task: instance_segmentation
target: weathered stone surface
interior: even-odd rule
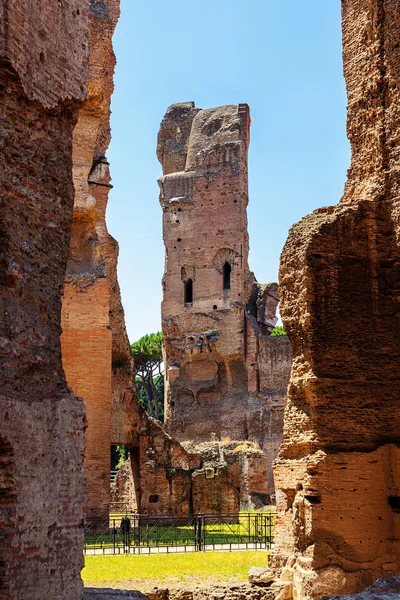
[[[287,385],[292,364],[292,350],[287,336],[272,337],[258,332],[253,326],[247,330],[246,358],[248,376],[249,398],[246,413],[247,430],[251,439],[256,439],[266,458],[268,493],[273,495],[275,488],[271,465],[277,456],[280,445],[283,439],[283,431],[284,411],[287,400]]]
[[[63,600],[80,600],[82,593],[80,574],[82,561],[84,492],[83,454],[84,448],[84,407],[80,399],[75,398],[67,386],[61,363],[60,330],[61,295],[67,259],[73,202],[72,165],[72,138],[79,102],[85,98],[88,50],[87,4],[85,0],[73,0],[68,3],[19,0],[1,0],[0,5],[0,102],[1,106],[0,161],[0,356],[0,517],[2,532],[0,543],[0,596],[6,600],[41,600],[45,597]]]
[[[138,451],[140,474],[140,499],[138,505],[143,514],[186,515],[191,514],[191,472],[199,466],[200,456],[188,454],[181,445],[166,434],[160,424],[153,419],[145,417],[141,424]]]
[[[223,442],[215,441],[196,444],[189,442],[182,442],[184,448],[201,456],[201,467],[192,473],[192,486],[193,512],[198,514],[235,513],[242,509],[253,508],[260,508],[271,503],[271,498],[266,489],[267,473],[267,467],[264,454],[258,444],[249,441]]]
[[[265,492],[266,474],[265,456],[256,443],[248,442],[214,442],[198,444],[177,442],[168,435],[159,423],[140,410],[133,421],[135,436],[128,460],[124,463],[111,487],[111,510],[117,512],[132,511],[152,515],[160,514],[178,516],[186,516],[192,514],[222,514],[238,512],[242,508],[258,508],[270,503],[271,497]]]
[[[284,407],[291,363],[290,345],[286,337],[276,342],[269,335],[277,320],[275,314],[279,299],[277,284],[262,286],[256,283],[248,265],[247,205],[248,201],[247,154],[250,137],[250,114],[248,105],[232,105],[203,110],[189,102],[170,106],[162,122],[158,138],[157,154],[165,173],[160,180],[160,200],[163,210],[163,232],[166,249],[165,270],[163,280],[162,323],[166,373],[166,427],[170,434],[180,441],[208,442],[212,440],[256,440],[264,452],[268,475],[261,493],[272,495],[274,491],[271,465],[282,437]]]
[[[113,89],[113,74],[115,62],[111,41],[113,32],[119,15],[119,0],[91,1],[90,8],[90,67],[88,77],[89,97],[79,112],[78,122],[74,132],[73,163],[75,198],[69,260],[66,275],[62,317],[63,333],[63,362],[68,382],[76,393],[83,397],[87,412],[88,427],[86,437],[85,465],[87,476],[88,518],[108,518],[110,503],[110,444],[122,444],[130,449],[130,458],[118,476],[112,491],[112,507],[117,510],[136,510],[152,514],[190,514],[191,464],[200,465],[200,457],[193,458],[139,407],[134,381],[134,365],[126,332],[117,276],[118,244],[108,233],[105,219],[110,183],[109,165],[105,157],[110,138],[110,100]]]
[[[137,497],[137,493],[135,483],[135,478],[132,465],[132,456],[129,456],[119,469],[115,479],[111,484],[110,497],[110,513],[133,512],[138,512]]]
[[[71,0],[67,3],[49,3],[42,0],[0,0],[0,58],[6,60],[17,74],[25,95],[30,101],[38,100],[44,108],[54,108],[61,102],[73,100],[85,100],[87,95],[88,49],[88,4],[86,0]]]
[[[132,434],[129,449],[129,459],[125,462],[112,487],[112,509],[119,511],[131,510],[136,506],[137,512],[149,515],[158,515],[185,516],[192,513],[192,473],[201,466],[202,461],[201,456],[193,452],[185,450],[181,444],[169,436],[158,421],[149,417],[136,401],[129,416],[132,427]]]
[[[273,582],[275,578],[275,574],[271,569],[265,568],[255,567],[251,567],[248,573],[248,577],[249,583],[259,585],[264,585],[269,584]]]
[[[80,110],[73,140],[73,171],[75,195],[69,258],[66,274],[62,318],[63,363],[67,379],[74,392],[83,398],[86,406],[88,425],[86,436],[85,464],[87,477],[87,514],[91,517],[107,517],[110,503],[110,443],[128,443],[131,436],[129,414],[133,400],[133,363],[126,334],[116,270],[119,244],[108,234],[105,217],[110,186],[109,165],[105,157],[110,139],[110,102],[113,86],[115,59],[112,47],[112,37],[119,15],[119,0],[106,0],[101,3],[91,0],[89,15],[90,37],[90,66],[88,76],[89,97]]]
[[[326,597],[321,600],[398,600],[400,597],[400,577],[397,576],[386,579],[380,579],[367,588],[367,589],[360,593],[348,596],[344,596]]]
[[[293,598],[319,598],[324,595],[357,592],[379,577],[398,574],[400,567],[399,513],[400,493],[399,451],[400,431],[399,387],[397,377],[400,365],[400,350],[398,342],[399,318],[399,153],[400,101],[399,0],[343,0],[342,5],[345,73],[348,93],[348,132],[352,148],[352,162],[343,200],[338,206],[318,210],[293,227],[282,254],[280,277],[281,315],[293,346],[294,360],[285,419],[284,440],[275,469],[278,511],[274,567],[286,566],[286,576],[293,582]]]
[[[155,589],[145,592],[149,600],[275,600],[277,593],[277,589],[273,589],[266,587],[255,586],[248,584],[232,584],[209,586],[199,586],[191,590],[178,588],[170,591],[166,588]]]
[[[247,189],[247,152],[250,120],[248,107],[228,106],[205,110],[196,109],[193,103],[170,106],[161,125],[158,141],[158,154],[162,162],[164,175],[160,180],[160,201],[163,208],[163,230],[166,249],[166,262],[163,283],[162,322],[166,360],[166,420],[170,433],[180,439],[209,440],[211,431],[219,438],[228,436],[246,440],[244,416],[231,408],[240,401],[247,386],[247,374],[243,358],[245,337],[243,320],[246,286],[252,286],[252,277],[247,264],[248,242],[246,223]],[[223,285],[223,266],[231,270],[229,288]],[[171,385],[168,369],[178,367],[180,372]],[[185,298],[185,288],[192,284],[193,298]],[[231,415],[229,420],[222,417],[229,411]]]

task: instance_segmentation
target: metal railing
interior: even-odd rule
[[[219,515],[196,515],[188,517],[178,517],[129,514],[119,517],[113,517],[105,521],[89,520],[85,527],[85,554],[114,554],[135,553],[139,554],[226,550],[267,549],[272,546],[274,537],[275,513],[271,512],[243,513]]]

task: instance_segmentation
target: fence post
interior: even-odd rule
[[[274,513],[270,512],[269,517],[269,544],[271,548],[273,540],[272,531],[272,524],[273,514]]]
[[[115,517],[113,520],[113,553],[115,556],[116,542],[116,534]]]
[[[267,515],[263,515],[263,544],[266,548],[267,532]]]
[[[141,539],[141,522],[140,515],[138,515],[137,518],[138,535],[138,539],[139,553],[140,555]]]
[[[259,517],[257,512],[256,515],[255,525],[256,543],[256,548],[257,550],[257,545],[259,537]]]
[[[195,545],[196,551],[201,551],[202,549],[203,522],[203,518],[201,514],[196,516],[197,525],[196,546]]]

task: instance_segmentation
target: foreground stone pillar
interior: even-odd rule
[[[292,228],[281,258],[281,315],[293,346],[294,359],[285,418],[285,437],[275,469],[278,510],[274,566],[284,568],[282,578],[292,583],[293,598],[304,599],[359,591],[379,577],[397,574],[400,569],[400,388],[398,377],[400,366],[400,283],[399,221],[400,59],[400,0],[342,0],[344,65],[348,94],[348,133],[352,148],[352,161],[343,201],[337,206],[317,210]]]
[[[73,201],[72,168],[72,137],[78,103],[85,99],[88,52],[87,1],[51,2],[47,0],[0,0],[0,92],[1,118],[0,141],[1,154],[0,179],[0,467],[0,599],[7,600],[80,599],[82,590],[80,575],[82,564],[84,490],[83,460],[84,444],[84,407],[80,399],[75,398],[66,384],[61,362],[60,335],[61,294],[67,260]]]

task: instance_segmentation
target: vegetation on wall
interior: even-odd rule
[[[286,331],[285,331],[283,326],[279,325],[280,326],[277,326],[272,330],[271,335],[273,337],[284,335],[287,335]]]

